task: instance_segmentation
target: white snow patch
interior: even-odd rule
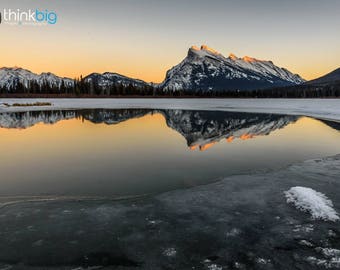
[[[309,263],[327,268],[339,268],[340,266],[340,250],[336,249],[328,248],[323,248],[320,247],[316,248],[316,251],[322,254],[324,258],[322,259],[311,256],[306,259]]]
[[[332,237],[336,237],[337,235],[333,230],[329,230],[328,232],[328,236]]]
[[[328,199],[325,195],[310,188],[296,186],[298,187],[293,187],[289,190],[284,192],[287,199],[287,203],[292,203],[298,209],[304,212],[310,213],[313,219],[319,219],[327,221],[327,220],[336,222],[335,221],[339,220],[339,217],[336,211],[334,210],[332,201]]]
[[[323,259],[319,259],[313,256],[310,256],[306,258],[306,261],[310,263],[311,264],[319,266],[324,266],[322,267],[328,268],[328,264],[327,260]]]
[[[310,233],[314,231],[314,226],[312,224],[308,224],[301,226],[303,225],[297,224],[299,225],[295,225],[293,231],[294,232]]]
[[[330,258],[334,258],[338,257],[339,260],[340,258],[340,250],[331,248],[316,248],[316,250],[324,255],[325,257]]]
[[[271,260],[270,259],[258,258],[257,257],[256,261],[258,264],[262,264],[265,265],[271,262]]]
[[[314,245],[310,242],[306,240],[301,240],[300,239],[299,244],[307,247],[313,247]]]
[[[242,264],[238,262],[235,262],[234,265],[235,268],[238,269],[245,269],[245,265]]]
[[[167,248],[163,253],[165,256],[172,257],[176,256],[177,252],[175,248]]]
[[[229,237],[233,237],[238,236],[241,232],[242,231],[237,228],[234,228],[225,234],[227,235],[225,236]]]
[[[211,270],[222,270],[223,268],[222,267],[217,265],[218,264],[212,264],[208,266],[208,269]]]

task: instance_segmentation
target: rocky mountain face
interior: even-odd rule
[[[202,44],[201,48],[194,46],[189,49],[187,56],[183,61],[169,70],[166,74],[166,78],[159,86],[166,91],[186,90],[199,91],[204,91],[211,90],[215,91],[224,90],[248,90],[268,88],[302,84],[306,81],[298,75],[291,72],[284,68],[277,67],[273,62],[261,60],[246,56],[241,59],[232,54],[228,58],[217,52],[217,51]]]
[[[20,84],[28,89],[32,84],[36,84],[40,87],[47,85],[52,88],[61,88],[63,84],[66,87],[72,87],[74,83],[73,79],[59,77],[51,73],[45,73],[37,74],[25,69],[19,68],[9,68],[5,67],[0,69],[0,88],[4,88],[8,90],[17,88]]]

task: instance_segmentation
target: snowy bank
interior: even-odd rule
[[[334,210],[332,201],[328,199],[325,195],[310,188],[296,186],[298,187],[293,187],[284,193],[287,199],[287,203],[291,203],[295,205],[296,208],[304,212],[310,213],[313,219],[320,219],[324,220],[335,221],[339,220],[339,217],[336,211]]]
[[[329,120],[335,120],[340,121],[340,99],[165,99],[131,99],[125,99],[120,99],[0,99],[0,112],[37,110],[76,109],[91,109],[95,108],[110,109],[140,108],[159,109],[174,109],[197,110],[210,110],[248,112],[270,113],[296,115],[302,115]],[[3,103],[13,104],[14,103],[33,103],[35,102],[50,102],[53,106],[25,107],[8,107],[3,105]]]

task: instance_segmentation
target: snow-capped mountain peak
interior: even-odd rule
[[[241,59],[244,61],[249,63],[256,62],[260,62],[262,61],[255,58],[247,56],[245,56]]]
[[[172,91],[181,90],[205,91],[212,90],[216,91],[221,90],[248,90],[300,84],[305,81],[298,75],[292,73],[286,69],[278,67],[271,61],[259,60],[255,58],[247,56],[240,58],[231,53],[227,58],[217,51],[203,44],[200,48],[193,46],[189,49],[187,57],[180,63],[169,70],[166,75],[165,79],[161,85],[163,89]]]
[[[59,77],[54,74],[49,72],[45,73],[37,74],[25,69],[18,67],[4,67],[0,69],[0,88],[4,88],[8,90],[15,89],[20,84],[27,88],[33,83],[37,83],[40,87],[46,84],[51,87],[55,87],[60,88],[62,84],[69,87],[74,85],[73,79]]]
[[[220,53],[214,49],[209,47],[206,45],[202,45],[201,48],[201,50],[211,53],[215,55],[219,55]]]
[[[217,58],[224,58],[224,56],[217,51],[211,48],[206,45],[202,45],[200,48],[196,46],[192,46],[189,50],[188,55],[194,56],[200,58],[208,57]]]
[[[234,61],[239,59],[235,54],[231,53],[230,52],[229,59],[234,60]]]

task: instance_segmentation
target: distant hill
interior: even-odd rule
[[[327,85],[340,84],[340,68],[337,69],[319,78],[309,81],[304,84],[308,85]]]
[[[106,72],[102,74],[97,73],[93,73],[85,77],[84,80],[87,83],[92,83],[97,86],[101,88],[110,87],[114,85],[120,85],[120,84],[126,87],[130,85],[141,88],[146,86],[150,86],[151,84],[141,80],[132,78],[116,73],[108,72]]]

